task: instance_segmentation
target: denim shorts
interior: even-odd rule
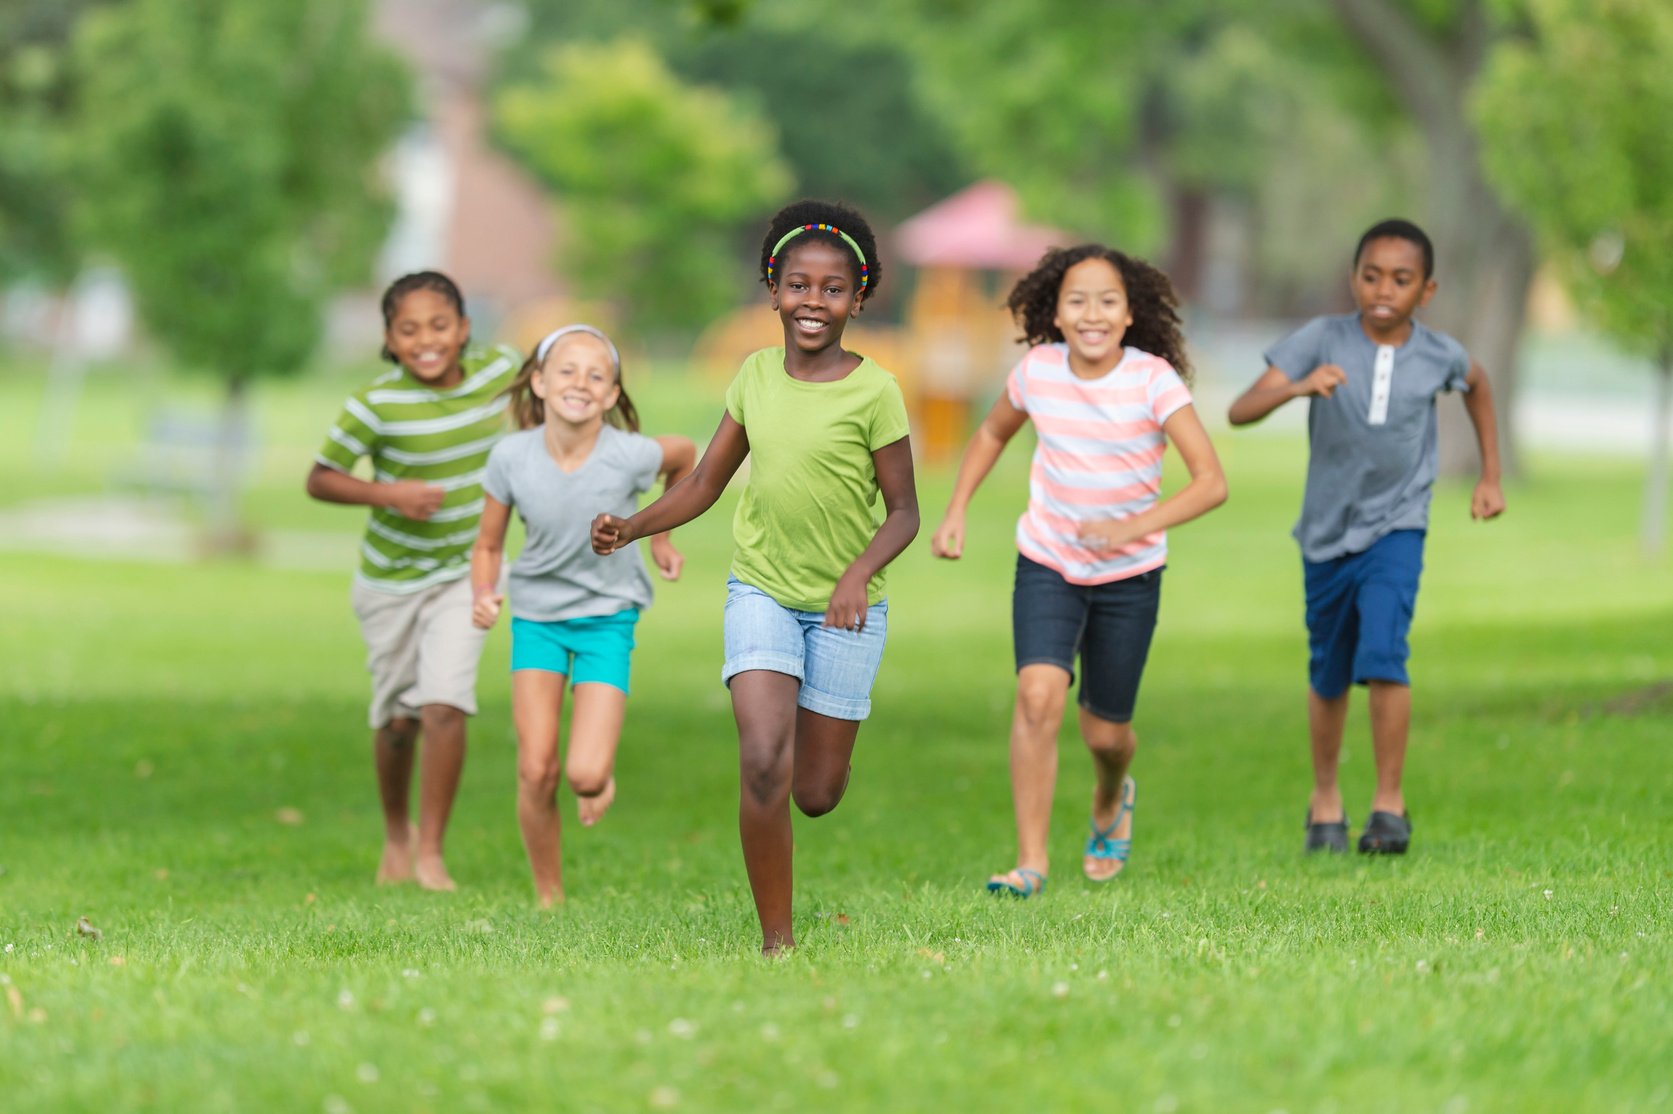
[[[1032,663],[1058,665],[1069,673],[1072,684],[1078,655],[1082,672],[1078,705],[1101,719],[1119,723],[1130,723],[1158,614],[1162,571],[1161,567],[1127,578],[1094,585],[1071,584],[1059,572],[1019,554],[1013,596],[1013,633],[1017,671]]]
[[[544,622],[513,617],[511,624],[512,638],[511,671],[539,670],[568,676],[572,684],[605,683],[628,694],[631,653],[635,646],[634,629],[640,613],[632,607],[611,615]]]
[[[760,590],[729,576],[724,617],[724,662],[721,679],[727,685],[736,674],[752,670],[767,670],[792,676],[801,682],[797,702],[800,707],[836,719],[856,721],[867,719],[871,707],[870,692],[878,671],[886,638],[887,600],[868,607],[865,626],[858,632],[823,627],[825,612],[786,608]]]
[[[1311,687],[1321,697],[1334,700],[1353,684],[1376,680],[1407,684],[1408,636],[1421,574],[1425,532],[1421,530],[1398,530],[1381,537],[1366,550],[1321,562],[1303,561],[1310,656],[1309,669]]]

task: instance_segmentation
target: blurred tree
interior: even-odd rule
[[[74,90],[68,55],[73,28],[84,12],[107,0],[10,0],[0,8],[0,287],[21,278],[37,278],[54,284],[69,280],[76,267],[76,255],[67,209],[59,135]]]
[[[888,25],[862,20],[833,29],[824,13],[792,5],[753,5],[743,0],[671,5],[665,0],[530,0],[529,53],[544,57],[544,43],[611,40],[629,34],[651,43],[678,78],[723,88],[775,124],[779,145],[801,192],[846,200],[881,224],[902,219],[970,182],[970,169],[943,119],[928,106],[915,81],[914,63]],[[809,126],[809,104],[830,106],[818,126]],[[507,70],[533,72],[529,60],[513,58]]]
[[[793,184],[769,123],[717,90],[685,85],[672,75],[647,43],[629,39],[606,45],[582,44],[558,48],[547,54],[544,80],[505,87],[495,100],[496,124],[503,137],[557,191],[565,218],[561,266],[588,296],[615,301],[632,325],[653,335],[705,324],[736,303],[748,280],[739,258],[748,256],[754,222],[782,200]]]
[[[186,363],[224,377],[227,387],[222,452],[234,452],[242,435],[244,389],[252,375],[296,370],[310,355],[319,336],[324,302],[338,288],[365,281],[393,210],[375,167],[408,111],[410,90],[398,59],[369,40],[364,0],[131,0],[89,13],[76,32],[75,57],[80,94],[67,136],[75,171],[77,213],[90,245],[114,256],[131,283],[139,312],[153,334]],[[212,532],[225,539],[236,533],[230,468]]]
[[[1663,0],[1528,0],[1527,34],[1498,52],[1485,75],[1475,106],[1489,171],[1495,183],[1538,230],[1542,246],[1560,268],[1568,286],[1598,325],[1617,339],[1652,356],[1658,374],[1650,458],[1641,534],[1646,551],[1658,554],[1666,544],[1669,438],[1673,412],[1673,147],[1667,131],[1673,118],[1673,8]]]

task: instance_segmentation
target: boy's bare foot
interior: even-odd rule
[[[593,826],[602,817],[613,801],[616,789],[615,781],[612,775],[602,791],[591,797],[577,797],[578,811],[581,824],[588,827]]]
[[[447,870],[440,854],[422,854],[417,857],[414,872],[419,885],[426,890],[441,892],[454,891],[456,887]]]
[[[414,860],[417,837],[416,825],[409,830],[408,837],[405,841],[387,840],[375,880],[377,885],[400,884],[415,880]]]

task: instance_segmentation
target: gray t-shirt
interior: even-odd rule
[[[662,465],[662,448],[653,439],[605,425],[589,457],[572,473],[562,471],[547,450],[541,427],[507,435],[492,448],[482,486],[494,499],[517,510],[527,528],[524,546],[509,570],[510,613],[517,618],[545,622],[610,615],[628,608],[643,609],[651,604],[652,588],[637,543],[604,557],[592,552],[590,522],[602,511],[625,517],[637,510],[637,495],[652,488]]]
[[[1341,366],[1347,378],[1328,398],[1311,397],[1309,415],[1310,453],[1302,512],[1293,532],[1307,561],[1319,562],[1362,551],[1393,530],[1426,528],[1432,486],[1437,474],[1436,396],[1442,392],[1465,390],[1470,364],[1466,350],[1454,339],[1413,322],[1410,337],[1399,347],[1378,345],[1364,333],[1357,313],[1316,318],[1266,351],[1265,360],[1295,382],[1323,363]]]

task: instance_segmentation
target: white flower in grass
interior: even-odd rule
[[[310,1044],[311,1037],[306,1031],[298,1030],[292,1034],[292,1043],[299,1047],[305,1047]]]
[[[1415,964],[1415,970],[1420,975],[1428,974],[1430,970],[1430,965],[1428,961],[1423,959],[1418,959]]]
[[[542,1020],[539,1029],[539,1037],[545,1041],[553,1041],[557,1039],[560,1032],[560,1025],[556,1017],[547,1017]]]
[[[1063,981],[1058,981],[1051,987],[1051,992],[1055,998],[1064,999],[1069,995],[1070,987],[1068,983]]]
[[[821,1088],[833,1090],[840,1086],[840,1077],[833,1071],[826,1069],[820,1071],[815,1077],[816,1084]]]
[[[340,989],[337,999],[337,1004],[339,1008],[346,1011],[351,1010],[355,1007],[355,998],[352,992],[348,988]]]
[[[668,1029],[670,1035],[683,1039],[690,1039],[695,1035],[696,1027],[694,1023],[684,1018],[676,1018],[669,1022]]]
[[[420,977],[421,973],[417,969],[407,968],[402,971],[402,977],[409,979],[415,979]]]
[[[851,1013],[843,1016],[842,1023],[844,1029],[852,1030],[858,1027],[860,1020],[856,1014]]]
[[[356,1068],[356,1077],[361,1083],[369,1085],[379,1082],[380,1077],[379,1070],[375,1064],[368,1062],[363,1062]]]
[[[416,1019],[421,1026],[429,1027],[436,1021],[436,1014],[433,1009],[427,1007],[419,1009]]]
[[[1169,1092],[1158,1096],[1153,1107],[1156,1114],[1174,1114],[1179,1108],[1179,1101],[1177,1097]]]
[[[353,1108],[343,1097],[334,1094],[325,1096],[322,1104],[325,1114],[352,1114]]]
[[[680,1094],[675,1088],[667,1086],[658,1086],[650,1092],[649,1103],[655,1109],[672,1109],[680,1103]]]
[[[1548,901],[1552,899],[1554,892],[1552,889],[1548,888],[1543,890],[1543,896]]]
[[[769,1022],[762,1025],[760,1032],[761,1039],[768,1042],[773,1042],[779,1039],[780,1033],[778,1026],[773,1023]]]

